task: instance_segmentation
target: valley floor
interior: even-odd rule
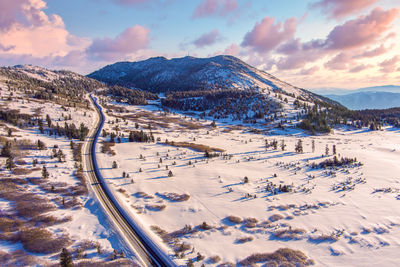
[[[400,131],[391,127],[381,131],[337,129],[331,135],[308,136],[290,129],[286,134],[256,134],[249,132],[247,127],[231,127],[220,125],[215,128],[210,127],[210,121],[197,121],[185,116],[163,114],[157,111],[146,112],[144,108],[123,106],[126,112],[120,113],[115,111],[107,116],[106,130],[110,131],[118,125],[118,130],[126,136],[120,142],[110,146],[115,155],[102,153],[100,143],[97,155],[102,172],[109,185],[133,217],[141,223],[146,231],[156,239],[177,262],[185,265],[190,258],[196,266],[226,263],[236,264],[255,253],[271,253],[280,248],[289,248],[301,251],[318,266],[398,266],[398,252],[400,248],[400,167]],[[127,142],[127,131],[135,129],[135,122],[138,128],[148,132],[149,123],[158,142],[144,143]],[[333,157],[333,145],[336,145],[336,157],[357,158],[357,162],[346,167],[322,168],[311,167]],[[187,142],[223,149],[224,156],[205,158],[204,153],[187,147],[177,147],[178,142]],[[278,149],[265,149],[265,140],[269,141],[278,140]],[[295,144],[302,139],[304,153],[295,153]],[[283,152],[280,147],[282,140],[286,146]],[[111,168],[114,160],[118,168]],[[315,152],[311,151],[314,140]],[[130,175],[124,178],[123,172]],[[326,156],[326,146],[329,150]]]

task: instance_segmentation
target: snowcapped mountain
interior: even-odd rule
[[[277,90],[292,94],[306,98],[310,97],[309,92],[291,85],[263,71],[259,70],[232,56],[223,55],[209,58],[202,58],[188,57],[168,59],[161,57],[154,57],[143,61],[133,62],[119,62],[105,67],[88,75],[90,77],[104,82],[108,84],[117,85],[133,88],[139,88],[156,92],[197,90],[220,89],[257,89],[261,92],[267,90]]]

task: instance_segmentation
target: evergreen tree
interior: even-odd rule
[[[325,150],[325,155],[328,156],[329,154],[329,148],[327,144]]]
[[[7,140],[3,147],[1,151],[1,156],[4,157],[10,157],[11,155],[11,143],[8,141]]]
[[[50,117],[47,113],[46,117],[46,121],[49,128],[52,126],[52,122]]]
[[[6,163],[6,169],[10,170],[11,171],[15,166],[13,157],[11,155],[7,158]]]
[[[113,161],[112,166],[113,169],[118,168],[118,166],[116,162],[117,161]]]
[[[74,266],[72,258],[72,256],[69,251],[65,248],[63,248],[61,253],[60,254],[60,263],[61,267],[70,267]]]
[[[315,150],[315,140],[312,140],[312,151],[314,154]]]
[[[332,151],[335,156],[337,152],[336,149],[336,145],[334,144],[332,148]]]
[[[298,153],[303,153],[303,148],[302,141],[303,140],[299,139],[295,147],[295,151]]]
[[[47,179],[49,176],[49,174],[46,167],[47,166],[43,166],[42,171],[42,177],[43,179]]]
[[[38,140],[37,143],[37,148],[40,150],[45,150],[46,148],[46,147],[45,143],[40,140]]]
[[[285,150],[286,144],[285,145],[284,140],[281,140],[281,145],[280,146],[282,151],[284,151]]]

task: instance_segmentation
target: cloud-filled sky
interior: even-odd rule
[[[305,88],[337,87],[348,88],[400,83],[400,9],[399,0],[195,0],[72,0],[65,1],[53,0],[0,0],[0,65],[31,64],[54,69],[67,69],[87,74],[105,65],[120,61],[133,61],[155,56],[176,57],[187,56],[206,57],[223,54],[233,55],[292,84]]]

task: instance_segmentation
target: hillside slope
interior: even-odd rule
[[[115,84],[130,87],[134,87],[157,92],[198,90],[219,89],[260,89],[283,90],[288,93],[298,95],[307,95],[305,91],[280,80],[272,75],[257,69],[247,64],[236,57],[223,55],[209,58],[202,58],[188,57],[168,59],[161,57],[154,57],[143,61],[133,62],[119,62],[105,67],[88,75],[90,77],[109,84]]]

